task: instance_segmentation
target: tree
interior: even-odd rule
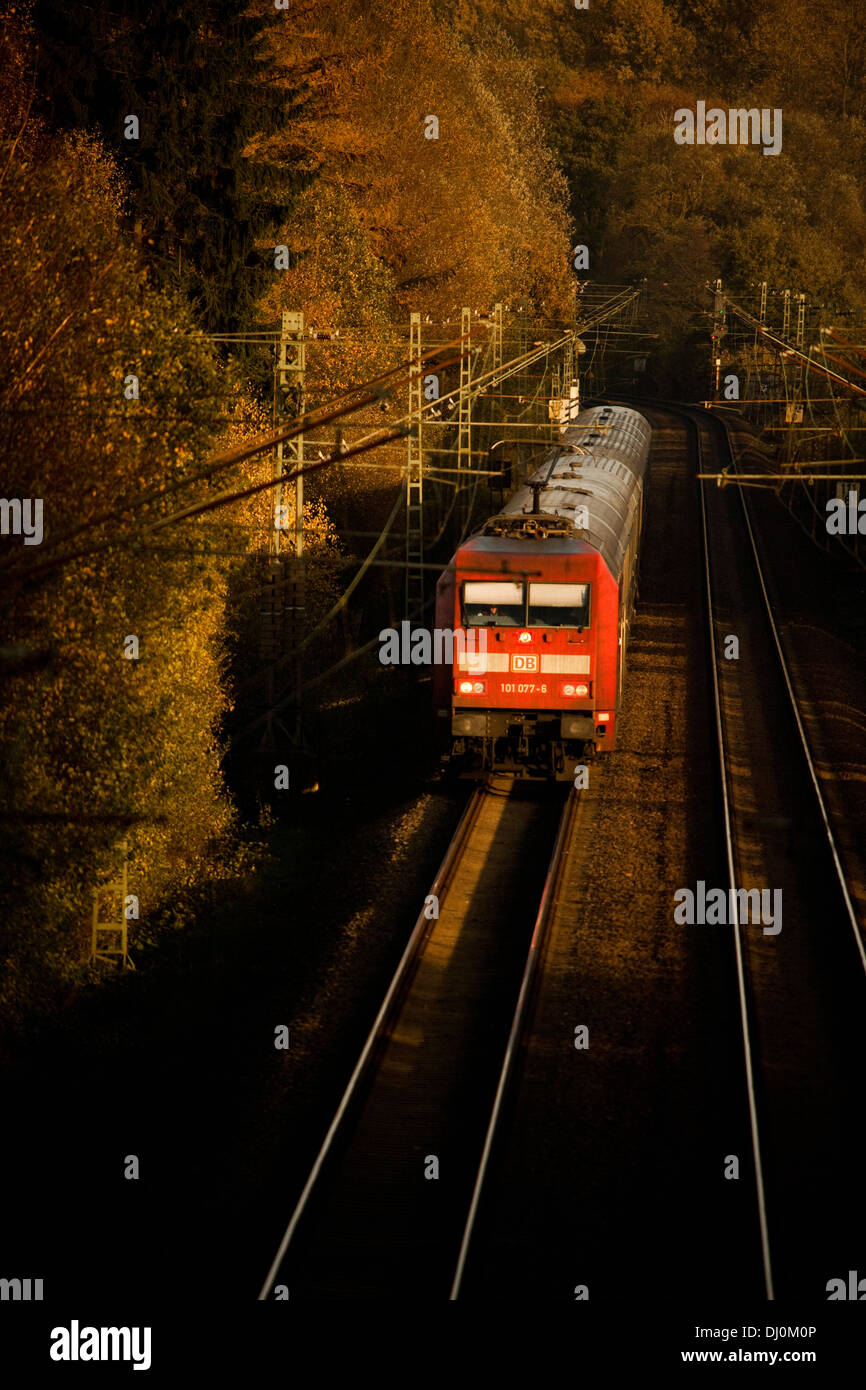
[[[663,76],[669,78],[681,72],[688,72],[695,45],[692,35],[678,22],[673,6],[663,0],[610,0],[602,6],[590,7],[588,31],[591,45],[589,55],[595,63],[601,63],[620,79],[660,80]]]
[[[204,0],[193,7],[181,0],[109,0],[105,6],[70,6],[67,0],[36,0],[40,85],[51,120],[59,126],[101,132],[130,183],[129,218],[141,231],[146,254],[162,285],[184,290],[204,328],[231,331],[249,327],[254,305],[273,266],[261,243],[277,221],[284,218],[303,179],[280,159],[263,154],[261,137],[281,130],[303,98],[281,87],[267,47],[268,32],[282,20],[275,10],[252,11],[245,0]]]
[[[307,28],[273,31],[278,60],[289,72],[305,73],[312,53],[320,54],[315,85],[304,119],[294,128],[307,138],[306,163],[318,168],[319,185],[337,182],[345,189],[372,249],[394,281],[394,306],[402,320],[411,307],[438,319],[453,318],[464,304],[487,311],[494,299],[523,295],[555,312],[568,301],[568,228],[565,213],[565,186],[547,149],[531,67],[506,38],[494,36],[471,52],[446,32],[427,0],[374,0],[362,10],[344,0],[319,0],[308,8]]]
[[[121,225],[122,178],[95,138],[75,134],[59,137],[26,117],[27,91],[7,49],[0,57],[0,88],[0,167],[4,177],[0,237],[0,455],[6,496],[40,500],[44,517],[42,543],[27,548],[19,536],[4,536],[0,557],[2,601],[0,731],[5,765],[0,794],[0,962],[4,966],[0,997],[7,1022],[55,1000],[58,985],[78,975],[88,951],[91,892],[112,860],[114,842],[125,832],[130,844],[130,886],[146,919],[175,891],[220,862],[210,848],[227,835],[233,814],[221,780],[218,729],[228,701],[223,675],[226,588],[232,553],[256,543],[245,513],[221,513],[155,533],[149,526],[175,509],[233,480],[196,483],[197,466],[248,407],[241,392],[200,337],[184,300],[155,289]],[[122,506],[145,493],[151,498],[127,511]],[[53,564],[83,546],[85,554]]]

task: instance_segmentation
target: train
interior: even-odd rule
[[[436,628],[453,633],[453,651],[433,669],[433,698],[436,735],[444,765],[460,777],[481,778],[500,772],[536,780],[574,781],[577,769],[596,754],[615,748],[630,625],[634,608],[651,431],[648,421],[635,409],[612,404],[585,409],[563,430],[560,441],[501,510],[460,546],[436,584]]]

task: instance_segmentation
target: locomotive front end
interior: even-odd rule
[[[454,569],[440,581],[436,626],[451,626],[458,635],[452,668],[439,683],[436,715],[454,760],[465,775],[504,770],[524,777],[573,781],[576,768],[597,745],[612,746],[615,735],[615,688],[603,657],[611,613],[616,633],[616,587],[592,546],[577,542],[548,540],[543,553],[497,538],[475,537],[457,552]]]
[[[442,754],[466,777],[504,771],[524,777],[573,781],[576,768],[594,752],[614,748],[630,622],[634,604],[643,507],[643,478],[649,454],[650,428],[638,411],[607,405],[584,412],[533,475],[475,535],[462,544],[437,585],[437,627],[455,633],[454,659],[434,671],[434,706]]]

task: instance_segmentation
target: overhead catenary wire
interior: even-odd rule
[[[281,429],[265,432],[252,441],[215,455],[197,472],[118,502],[47,544],[48,550],[67,544],[78,536],[99,528],[129,512],[140,509],[188,486],[206,481],[233,466],[322,424],[330,423],[371,404],[409,379],[414,364],[406,360],[369,381],[349,389],[327,405],[310,410]],[[563,345],[568,339],[619,310],[624,305],[616,301],[604,305],[585,322],[580,322],[556,342],[539,345],[475,380],[476,389],[485,384],[493,386],[519,369],[520,365],[529,365]],[[82,558],[113,548],[123,540],[118,538],[79,548],[56,558],[15,564],[13,555],[5,567],[6,576],[35,579]],[[460,337],[422,352],[420,362],[433,364],[440,353],[453,348],[461,348],[458,357],[434,364],[443,371],[462,359],[464,338]],[[458,387],[437,402],[431,400],[421,410],[428,411],[435,405],[459,395]],[[483,331],[484,325],[470,325],[470,335]],[[624,302],[638,296],[635,290]]]
[[[273,449],[276,444],[304,433],[305,427],[314,427],[334,421],[376,402],[384,393],[384,382],[389,381],[391,390],[409,377],[408,373],[394,381],[389,380],[406,365],[402,363],[373,380],[351,389],[336,398],[337,405],[317,408],[294,420],[288,426],[256,436],[253,440],[213,456],[199,472],[149,490],[125,501],[119,501],[96,516],[87,519],[53,541],[49,539],[45,547],[49,551],[121,517],[127,512],[139,510],[183,488],[212,478],[241,462]],[[58,557],[32,562],[27,555],[15,565],[16,555],[21,558],[22,552],[12,552],[0,564],[6,576],[30,581],[85,557],[116,548],[126,539],[121,535],[75,549]],[[460,360],[458,356],[437,367],[442,370]],[[438,351],[425,354],[422,360],[435,359]],[[346,402],[348,397],[360,395],[360,399]],[[367,452],[356,447],[354,452]]]
[[[471,399],[476,399],[479,390],[484,384],[491,385],[512,375],[523,365],[547,356],[586,329],[586,323],[581,323],[553,343],[542,343],[472,380],[470,384]],[[233,744],[254,732],[294,702],[298,691],[288,685],[265,712],[233,736]],[[377,637],[346,656],[335,665],[303,685],[302,692],[320,683],[369,651],[377,644]],[[356,587],[366,570],[377,563],[376,556],[379,547],[389,532],[403,499],[402,491],[376,544],[367,557],[360,573],[353,578],[350,591]],[[268,668],[275,670],[291,663],[304,649],[314,634],[309,634],[304,643]],[[349,594],[347,590],[318,625],[315,632],[321,631],[344,606]],[[444,396],[421,407],[421,413],[460,393],[460,387]],[[619,307],[605,304],[595,317],[599,322]],[[625,304],[638,297],[638,291],[625,298]],[[410,418],[407,414],[400,422],[408,426]],[[325,462],[340,462],[339,457]],[[455,499],[460,489],[455,488]],[[412,614],[413,620],[421,614]],[[397,565],[403,562],[389,562]],[[429,607],[429,599],[424,608]]]

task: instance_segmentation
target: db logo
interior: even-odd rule
[[[511,672],[537,672],[538,668],[538,657],[535,655],[512,655],[511,660]]]

